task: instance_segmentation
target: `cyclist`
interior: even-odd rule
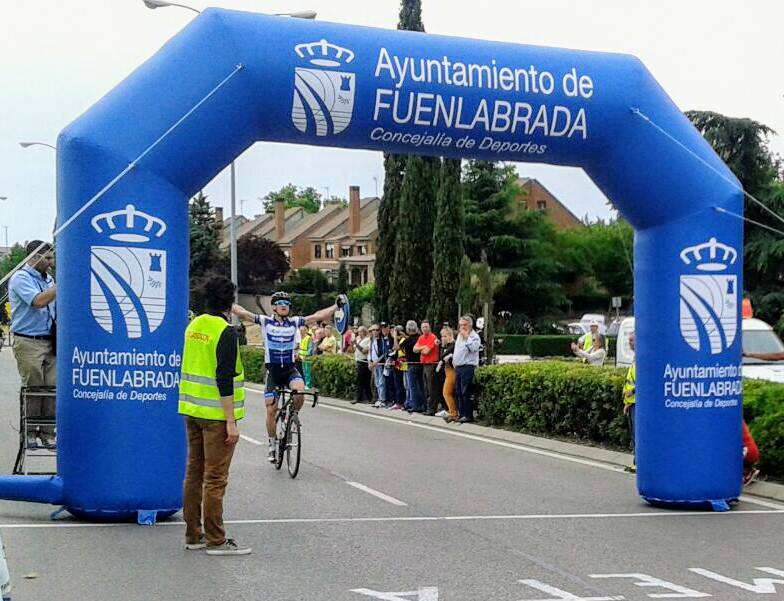
[[[236,304],[232,307],[232,312],[243,320],[254,322],[261,326],[265,350],[266,383],[265,388],[266,422],[268,437],[268,458],[270,462],[275,462],[275,423],[277,412],[275,388],[286,387],[297,393],[305,391],[305,383],[295,364],[298,355],[300,339],[299,328],[304,325],[308,325],[332,319],[335,312],[349,301],[345,294],[339,295],[335,304],[306,317],[291,316],[291,297],[287,292],[277,291],[271,297],[272,316],[256,315]],[[293,410],[298,411],[304,403],[304,396],[295,393],[292,397]]]

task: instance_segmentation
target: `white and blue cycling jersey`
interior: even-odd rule
[[[300,316],[286,317],[281,320],[274,317],[262,315],[256,315],[256,323],[261,326],[265,350],[265,364],[282,365],[293,365],[296,360],[300,340],[299,327],[306,324],[305,318]]]

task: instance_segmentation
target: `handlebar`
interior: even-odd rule
[[[305,397],[312,397],[313,401],[311,406],[314,407],[317,405],[319,398],[319,392],[317,389],[307,390],[300,392],[298,392],[286,387],[276,387],[274,390],[276,396],[281,396],[285,400],[288,395],[289,400],[292,395],[296,394]]]

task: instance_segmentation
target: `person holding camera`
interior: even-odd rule
[[[54,265],[54,256],[52,246],[37,239],[27,244],[26,251],[32,258],[12,276],[9,282],[9,297],[11,308],[11,330],[14,336],[13,348],[22,387],[56,386],[56,286],[50,271]],[[55,397],[42,396],[28,402],[27,417],[55,417]],[[53,426],[41,427],[39,435],[44,446],[53,449],[55,442],[55,431]],[[35,433],[29,433],[28,446],[37,445]]]

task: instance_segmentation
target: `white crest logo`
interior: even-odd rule
[[[737,335],[738,327],[738,304],[737,275],[719,274],[737,261],[738,253],[733,247],[720,243],[714,237],[707,242],[683,249],[679,255],[684,264],[710,274],[685,274],[680,276],[680,331],[685,342],[696,351],[707,347],[713,355],[719,354],[732,345]]]
[[[354,53],[350,50],[330,43],[323,39],[317,42],[296,45],[294,50],[297,55],[308,63],[322,68],[302,67],[295,68],[295,80],[292,113],[292,122],[297,129],[305,134],[313,132],[320,137],[338,134],[347,128],[352,119],[355,95],[356,74],[338,70],[328,70],[324,68],[337,69],[354,61]]]
[[[138,339],[156,330],[162,322],[166,311],[166,251],[157,249],[121,246],[91,246],[91,309],[93,316],[100,327],[109,333],[123,335],[130,339]],[[129,204],[124,209],[95,216],[91,221],[92,227],[100,234],[105,234],[112,240],[130,243],[148,243],[152,237],[161,238],[168,227],[161,219],[137,210],[134,206]]]

